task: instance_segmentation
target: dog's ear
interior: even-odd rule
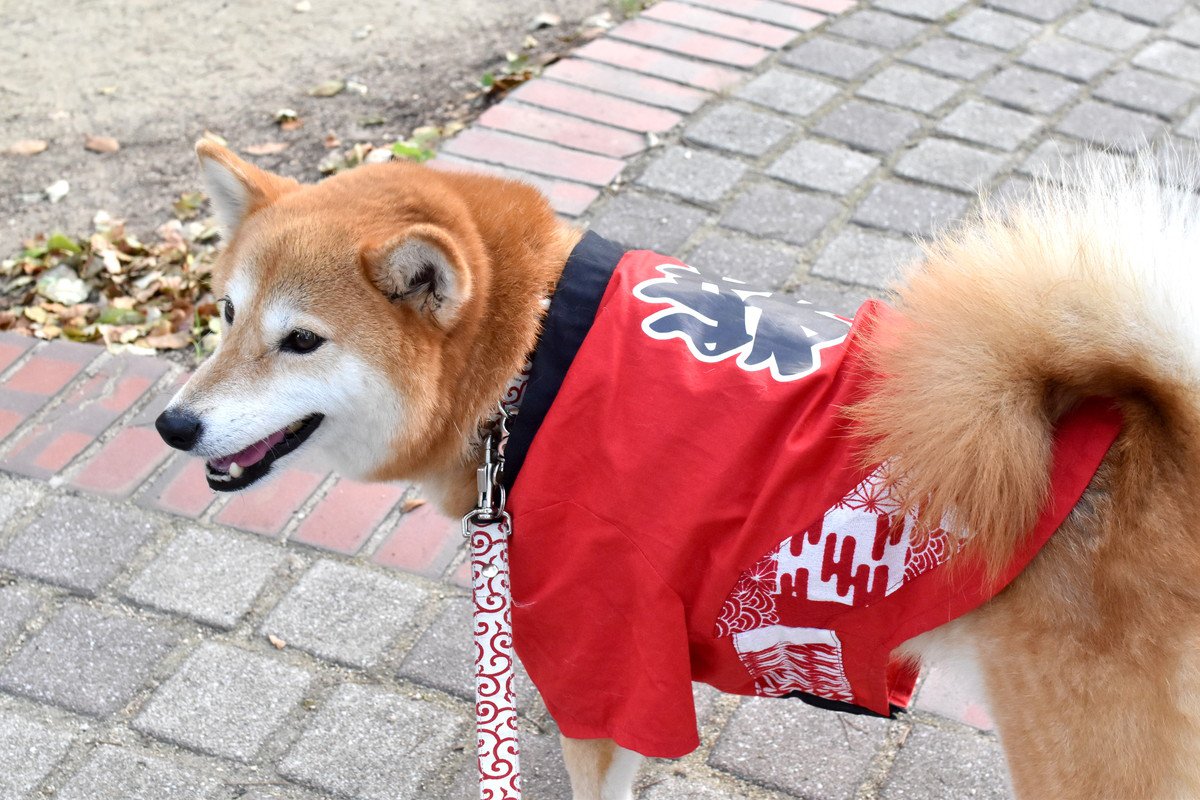
[[[231,237],[241,223],[253,212],[268,205],[281,195],[299,187],[296,181],[266,172],[242,160],[227,148],[209,139],[202,139],[196,145],[206,189],[215,216],[225,238]]]
[[[364,260],[369,278],[391,302],[405,304],[428,316],[439,328],[446,329],[452,327],[472,292],[471,274],[460,250],[446,231],[433,225],[421,224],[412,227],[403,235],[364,252]]]

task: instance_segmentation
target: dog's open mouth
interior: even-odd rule
[[[249,486],[267,475],[275,461],[293,451],[307,440],[322,422],[324,414],[313,414],[269,435],[236,453],[206,462],[206,476],[208,485],[215,491],[236,491]]]

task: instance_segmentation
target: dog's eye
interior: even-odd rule
[[[285,337],[281,344],[281,349],[298,353],[307,353],[315,350],[326,340],[307,329],[295,329]]]
[[[233,325],[235,310],[232,301],[227,297],[222,298],[223,306],[223,317],[226,325]]]

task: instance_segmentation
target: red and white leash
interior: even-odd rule
[[[511,519],[505,508],[505,491],[500,481],[509,423],[519,407],[530,372],[528,364],[510,383],[499,405],[500,414],[485,434],[483,445],[484,459],[477,471],[477,506],[462,519],[463,533],[470,540],[474,627],[477,738],[480,800],[521,800],[517,714],[515,706],[508,548]]]

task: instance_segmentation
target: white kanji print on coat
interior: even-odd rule
[[[634,288],[633,295],[644,302],[668,306],[644,318],[641,329],[650,337],[661,340],[682,339],[695,358],[708,364],[735,357],[737,366],[751,372],[766,369],[775,380],[783,382],[797,380],[813,373],[821,366],[820,351],[843,342],[851,325],[850,321],[829,312],[819,311],[807,301],[775,292],[754,290],[735,278],[706,276],[694,267],[664,263],[656,268],[663,276],[643,281]]]
[[[800,625],[779,609],[791,598],[861,607],[898,590],[904,583],[944,562],[949,551],[949,537],[944,529],[920,530],[914,513],[902,516],[884,478],[886,465],[881,465],[835,504],[810,530],[785,538],[775,549],[743,572],[724,603],[714,630],[717,637],[732,636],[740,659],[755,680],[757,694],[774,697],[798,691],[844,702],[854,701],[843,670],[841,645],[834,631]]]

